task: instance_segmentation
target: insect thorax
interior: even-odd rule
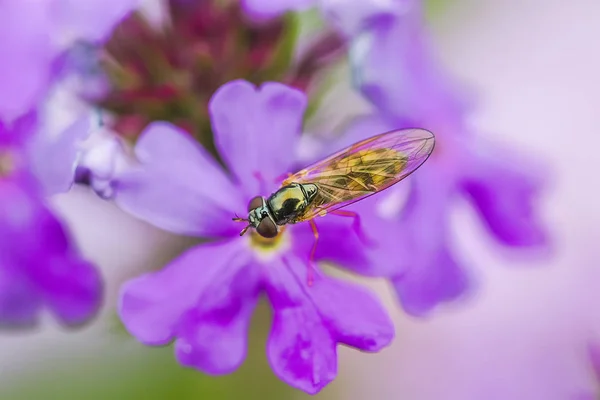
[[[312,184],[301,184],[293,183],[283,187],[269,197],[267,201],[275,221],[279,225],[283,225],[292,221],[298,216],[302,214],[306,208],[316,196],[318,190],[316,185]]]

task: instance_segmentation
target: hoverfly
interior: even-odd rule
[[[310,260],[314,257],[318,236],[318,232],[313,218],[330,214],[355,217],[355,222],[360,223],[358,214],[340,209],[384,190],[401,181],[421,166],[428,158],[434,149],[435,139],[433,134],[425,129],[415,129],[396,130],[366,139],[337,152],[327,158],[288,176],[283,182],[280,188],[266,199],[259,195],[249,202],[247,219],[235,217],[233,221],[249,223],[239,234],[243,235],[249,228],[254,228],[259,235],[265,238],[275,238],[283,225],[309,221],[315,237]]]

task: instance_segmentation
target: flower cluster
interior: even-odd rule
[[[469,110],[462,94],[436,61],[423,21],[422,3],[417,0],[165,0],[166,12],[159,24],[134,9],[135,1],[87,1],[84,7],[65,0],[43,0],[34,6],[26,2],[0,4],[0,52],[6,61],[0,65],[0,180],[0,323],[27,324],[35,322],[42,306],[48,307],[63,322],[76,325],[93,316],[100,304],[102,287],[98,270],[84,259],[47,202],[47,196],[69,189],[74,183],[85,184],[130,214],[170,232],[201,238],[203,242],[180,255],[159,271],[148,272],[122,285],[117,312],[131,335],[144,344],[155,346],[174,342],[176,358],[183,365],[211,374],[232,373],[245,359],[250,319],[260,296],[265,294],[273,308],[273,322],[267,346],[267,357],[277,377],[297,388],[314,395],[337,376],[337,344],[344,344],[366,352],[379,351],[394,339],[393,323],[373,294],[361,287],[325,274],[318,267],[325,261],[360,275],[384,277],[391,282],[405,311],[423,316],[441,303],[456,299],[471,288],[470,278],[452,250],[449,216],[456,198],[467,198],[497,241],[513,248],[546,247],[548,241],[534,210],[544,175],[510,151],[486,142],[467,122]],[[304,119],[319,99],[315,83],[345,54],[351,66],[353,87],[374,106],[371,114],[357,118],[334,143],[316,135],[324,150],[309,155],[314,160],[376,134],[403,128],[422,127],[436,133],[436,152],[406,185],[401,184],[347,207],[362,218],[353,220],[332,215],[317,219],[317,232],[305,223],[285,225],[274,238],[265,238],[252,229],[243,237],[233,217],[249,212],[254,199],[276,192],[284,176],[303,166],[298,154]],[[107,124],[116,134],[101,145],[83,152],[78,145],[91,133],[86,112],[60,134],[50,134],[44,111],[52,89],[69,76],[89,77],[90,70],[101,71],[102,91],[89,94],[84,80],[76,93],[108,116]],[[317,6],[326,26],[313,43],[301,42],[294,12]],[[92,63],[72,63],[74,42],[90,43]],[[409,191],[406,202],[401,204],[402,191]],[[20,29],[25,18],[33,28]]]

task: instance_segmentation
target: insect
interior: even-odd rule
[[[318,231],[313,218],[330,214],[353,217],[358,232],[360,232],[360,220],[358,214],[340,209],[384,190],[406,178],[426,161],[434,149],[435,139],[432,133],[423,129],[402,129],[385,133],[363,140],[337,152],[330,156],[287,177],[283,182],[281,188],[267,198],[260,196],[254,198],[249,202],[247,219],[236,217],[233,221],[248,222],[247,226],[240,232],[241,236],[250,228],[254,228],[257,234],[265,238],[275,238],[283,225],[306,221],[310,222],[315,238],[310,258],[312,262],[318,239]]]

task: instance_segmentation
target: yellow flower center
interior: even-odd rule
[[[262,253],[270,253],[281,248],[283,246],[288,242],[289,235],[284,234],[286,229],[285,227],[281,227],[278,234],[273,238],[267,238],[263,237],[253,230],[250,231],[250,243],[253,248],[258,251]]]
[[[15,161],[9,152],[1,152],[0,150],[0,177],[5,177],[9,175],[14,169],[15,167]]]

